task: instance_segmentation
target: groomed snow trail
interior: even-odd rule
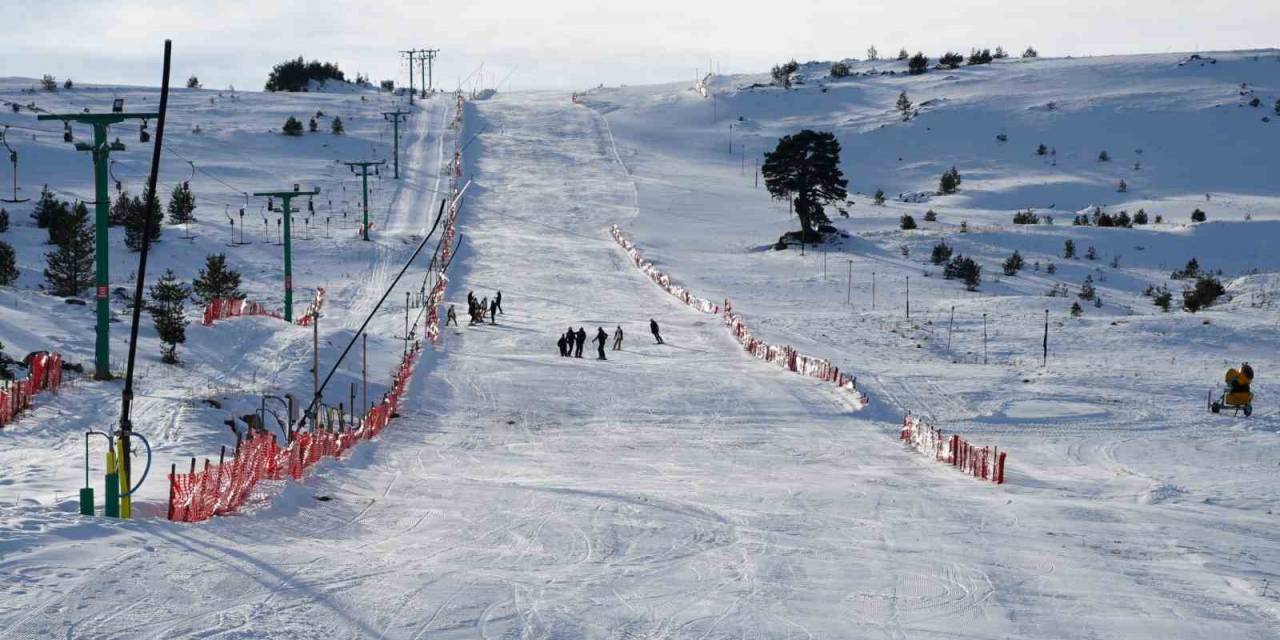
[[[1237,558],[1203,555],[1199,541],[1215,535],[1220,550],[1240,540],[1242,553],[1274,558],[1274,550],[1247,548],[1265,524],[1237,518],[1232,527],[1215,527],[1196,511],[1164,519],[1179,527],[1145,525],[1144,505],[1090,504],[1082,498],[980,483],[907,452],[879,425],[842,412],[826,386],[746,358],[718,322],[685,309],[634,271],[605,230],[634,214],[632,186],[614,159],[598,116],[560,94],[522,94],[476,104],[468,116],[468,175],[475,180],[462,211],[463,237],[449,298],[462,308],[469,288],[482,298],[501,288],[506,312],[495,325],[446,330],[445,348],[417,372],[401,420],[345,461],[326,464],[255,513],[188,527],[159,522],[86,523],[73,516],[31,518],[33,544],[12,561],[1,604],[19,590],[32,607],[0,610],[0,637],[185,638],[906,638],[1269,637],[1276,625],[1274,605],[1221,576]],[[624,350],[599,363],[589,345],[582,360],[557,357],[555,337],[569,326],[611,330],[619,323],[627,334]],[[646,329],[650,316],[661,322],[667,346],[654,345]]]

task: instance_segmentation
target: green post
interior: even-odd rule
[[[107,380],[111,378],[109,366],[109,335],[110,313],[108,294],[109,289],[108,212],[110,207],[108,181],[109,158],[111,151],[123,151],[126,147],[118,142],[108,143],[108,126],[131,119],[153,119],[158,117],[158,113],[113,113],[39,114],[37,120],[58,120],[89,124],[94,128],[93,144],[77,143],[74,148],[81,151],[91,151],[94,164],[95,188],[95,251],[96,289],[95,366],[94,379]]]
[[[394,178],[399,180],[399,126],[402,117],[409,115],[411,112],[398,110],[393,112],[383,112],[384,118],[392,122],[394,127],[393,136],[393,141],[394,149],[393,153],[394,169]]]
[[[91,516],[95,515],[94,496],[94,489],[91,487],[82,487],[79,495],[80,503],[80,515]]]
[[[364,162],[353,161],[345,163],[354,174],[359,167],[362,180],[362,196],[363,216],[362,239],[368,242],[369,238],[368,201],[368,184],[369,168],[384,165],[386,161],[366,161]]]
[[[104,514],[106,517],[119,518],[120,514],[119,477],[117,468],[115,451],[109,448],[107,456],[107,464]]]
[[[293,292],[292,272],[291,231],[291,215],[293,211],[291,204],[293,198],[301,196],[314,196],[320,193],[319,188],[306,192],[299,191],[296,184],[293,191],[255,192],[254,197],[276,197],[282,199],[284,260],[284,319],[288,322],[293,322],[292,305]]]

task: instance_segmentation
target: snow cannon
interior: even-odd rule
[[[1237,415],[1242,411],[1246,417],[1252,415],[1252,401],[1254,396],[1250,389],[1250,385],[1254,378],[1254,372],[1251,366],[1246,362],[1239,369],[1233,368],[1229,369],[1224,376],[1224,382],[1226,386],[1218,400],[1209,402],[1209,410],[1213,413],[1219,413],[1225,408],[1233,409],[1233,415]]]

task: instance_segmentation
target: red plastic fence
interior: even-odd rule
[[[634,264],[658,286],[685,304],[701,312],[721,315],[724,322],[746,351],[757,358],[777,365],[789,371],[833,383],[859,410],[869,403],[867,396],[859,391],[853,378],[843,373],[828,360],[802,354],[789,346],[771,345],[754,336],[740,317],[733,312],[731,301],[726,299],[722,306],[693,294],[687,289],[674,284],[669,276],[657,269],[655,265],[643,257],[637,247],[616,225],[612,225],[610,231],[616,242],[623,248]]]
[[[957,435],[946,436],[942,431],[909,414],[904,417],[901,433],[901,440],[909,446],[926,455],[932,456],[935,460],[953,465],[964,473],[1003,485],[1006,454],[995,447],[978,447],[962,439]]]
[[[56,391],[60,386],[62,379],[62,357],[56,353],[41,353],[31,357],[28,377],[21,380],[7,381],[0,389],[0,428],[4,427],[33,405],[35,395],[42,391]]]
[[[449,181],[450,203],[446,211],[441,240],[441,249],[432,266],[435,276],[433,285],[427,300],[426,335],[433,345],[439,345],[441,335],[439,307],[443,300],[448,282],[446,267],[451,262],[457,231],[456,221],[460,204],[459,200],[462,169],[461,137],[455,134],[455,148],[449,169]],[[461,133],[464,105],[463,97],[460,93],[457,97],[456,110],[451,126]]]
[[[201,323],[205,326],[211,326],[216,321],[232,317],[249,316],[267,316],[283,320],[283,313],[271,310],[256,302],[244,299],[229,299],[215,298],[210,301],[204,309]],[[315,298],[295,324],[303,326],[309,326],[313,314],[319,312],[323,305],[325,292],[323,288],[317,288]]]
[[[359,420],[350,425],[317,425],[314,430],[298,432],[287,446],[281,446],[274,435],[256,433],[238,443],[230,460],[221,459],[216,465],[206,458],[202,468],[197,468],[196,460],[192,457],[190,470],[186,473],[171,472],[168,517],[170,521],[195,522],[235,511],[249,500],[255,487],[264,480],[301,479],[306,470],[325,458],[338,458],[360,441],[374,438],[386,427],[396,412],[420,350],[420,345],[416,344],[393,373],[391,390]]]

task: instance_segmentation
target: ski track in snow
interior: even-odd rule
[[[505,312],[495,325],[444,329],[444,349],[427,354],[411,383],[401,417],[376,441],[359,446],[347,459],[321,463],[303,482],[270,487],[249,513],[184,527],[149,519],[119,523],[84,520],[33,504],[0,505],[0,571],[9,576],[0,609],[4,637],[180,638],[821,638],[854,637],[920,638],[1275,637],[1277,604],[1238,576],[1274,574],[1280,555],[1274,521],[1254,512],[1188,503],[1150,504],[1125,497],[1153,482],[1126,461],[1142,438],[1140,414],[1119,423],[1120,437],[1067,444],[1072,465],[1033,465],[1003,488],[978,482],[903,449],[893,436],[892,411],[852,415],[833,402],[828,387],[747,358],[718,322],[684,307],[654,287],[621,256],[604,229],[646,211],[645,192],[624,168],[607,121],[563,95],[534,93],[469,104],[466,132],[482,132],[467,151],[464,175],[474,180],[460,217],[464,239],[452,268],[449,302],[502,290]],[[388,210],[367,272],[331,287],[334,320],[347,331],[355,327],[434,214],[443,154],[446,99],[434,99],[405,136],[405,188]],[[901,382],[879,371],[870,374],[875,399],[948,417],[971,407],[949,383],[925,372]],[[599,363],[590,344],[581,360],[557,357],[554,339],[568,326],[611,330],[618,323],[627,331],[624,350]],[[281,357],[306,362],[309,334],[279,340]],[[1097,429],[1086,418],[1063,418],[1058,439]],[[651,344],[648,318],[658,318],[668,345]],[[398,307],[377,322],[385,332],[400,326]],[[785,317],[769,330],[789,331]]]

